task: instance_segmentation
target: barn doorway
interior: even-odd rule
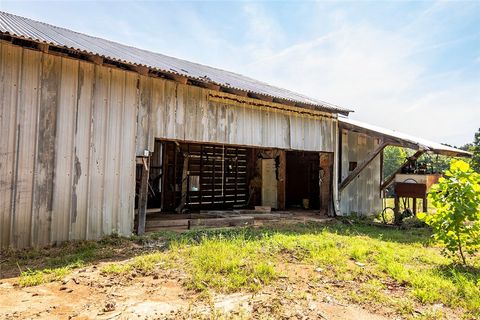
[[[323,214],[327,214],[331,210],[332,196],[332,188],[333,156],[331,153],[317,152],[291,151],[286,151],[286,195],[285,200],[287,208],[300,208],[318,210]]]

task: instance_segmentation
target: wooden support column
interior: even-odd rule
[[[143,163],[141,171],[141,181],[139,197],[138,206],[138,221],[137,234],[142,236],[145,232],[146,218],[147,205],[148,197],[148,183],[149,177],[150,157],[146,158],[142,158],[142,163]]]
[[[286,197],[285,199],[286,193],[286,151],[284,150],[278,150],[279,161],[278,174],[277,191],[278,195],[277,202],[278,208],[279,210],[283,210],[285,209],[286,201]]]
[[[355,168],[342,182],[339,187],[339,191],[341,191],[352,181],[371,163],[379,153],[383,151],[383,149],[389,144],[386,142],[384,142],[378,146],[377,147],[367,159],[366,159]]]

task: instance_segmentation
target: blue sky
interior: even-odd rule
[[[98,2],[89,1],[33,2],[0,0],[0,10],[20,15],[126,44],[237,72],[326,101],[354,109],[352,118],[441,142],[459,145],[472,141],[474,133],[480,126],[480,2],[408,2],[404,1],[352,2],[164,2],[114,1]]]

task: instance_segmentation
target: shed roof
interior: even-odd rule
[[[334,113],[347,114],[353,111],[329,103],[308,97],[304,95],[270,85],[266,83],[235,73],[176,58],[87,35],[70,30],[0,11],[0,33],[64,48],[78,51],[88,54],[95,55],[115,61],[132,65],[146,67],[153,70],[175,75],[179,75],[199,82],[212,84],[227,88],[278,99],[299,104],[298,106],[309,107],[323,111]]]
[[[457,156],[470,157],[472,154],[466,151],[444,145],[439,143],[416,137],[400,132],[385,128],[380,127],[362,122],[343,117],[339,117],[339,124],[341,128],[352,130],[381,138],[385,138],[396,144],[418,150],[424,150],[439,154],[450,156]]]

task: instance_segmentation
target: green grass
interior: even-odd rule
[[[470,261],[471,268],[462,267],[441,255],[441,249],[431,244],[429,230],[424,228],[402,229],[386,228],[359,223],[350,226],[339,222],[332,225],[306,224],[289,225],[273,227],[219,230],[195,231],[183,233],[160,233],[149,235],[150,239],[164,239],[168,245],[164,250],[140,254],[126,261],[106,264],[101,271],[105,274],[128,274],[134,271],[145,275],[154,274],[162,269],[178,269],[186,274],[185,287],[206,294],[212,291],[226,293],[245,290],[254,292],[269,284],[275,285],[279,277],[285,278],[285,265],[297,264],[311,269],[309,282],[321,284],[330,292],[353,302],[389,306],[399,314],[410,317],[419,306],[424,310],[422,317],[428,319],[442,316],[443,312],[432,308],[437,303],[454,309],[463,310],[465,317],[480,317],[480,261],[478,257]],[[21,285],[33,285],[61,278],[64,274],[77,267],[93,262],[96,258],[107,255],[97,251],[112,251],[111,246],[126,246],[126,243],[114,244],[97,243],[86,246],[62,256],[53,257],[48,261],[55,266],[34,271],[28,270],[22,273]],[[346,290],[324,286],[325,280],[345,283]],[[323,269],[320,275],[313,270],[319,267]],[[136,237],[135,242],[147,241]],[[392,284],[397,290],[389,291]],[[291,277],[288,281],[297,281]]]

